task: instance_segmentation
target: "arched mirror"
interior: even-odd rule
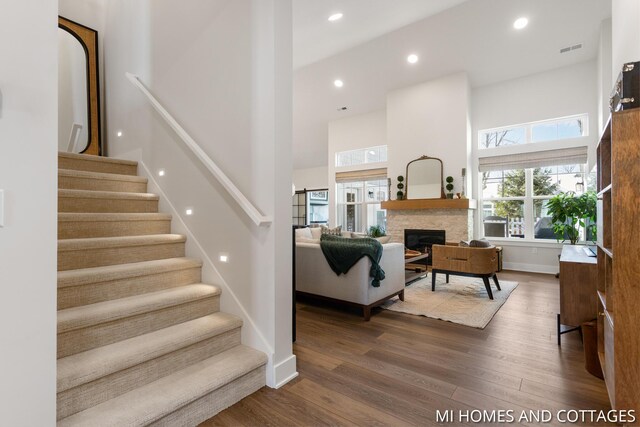
[[[440,159],[427,156],[423,156],[408,163],[406,170],[406,195],[407,199],[434,199],[445,198],[443,183],[443,164]]]
[[[98,155],[102,153],[101,138],[98,69],[98,36],[96,31],[59,16],[58,45],[58,131],[59,151]]]

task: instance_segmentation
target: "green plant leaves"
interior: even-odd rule
[[[597,197],[594,192],[587,192],[577,197],[574,192],[559,193],[547,202],[547,209],[553,223],[553,229],[557,239],[561,241],[569,240],[573,245],[579,240],[580,234],[580,228],[588,228],[595,234],[595,228]]]

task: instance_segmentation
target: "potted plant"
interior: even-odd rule
[[[376,238],[386,236],[386,232],[384,228],[383,228],[379,225],[374,225],[369,228],[368,236],[374,238]]]
[[[404,183],[403,185],[404,177],[401,175],[397,177],[398,184],[397,185],[398,190],[396,194],[397,196],[397,200],[403,200],[404,198]]]
[[[576,244],[580,238],[580,228],[585,229],[585,236],[590,233],[595,236],[596,220],[596,209],[597,197],[594,192],[587,192],[579,196],[571,192],[561,193],[556,195],[547,202],[547,209],[552,221],[554,233],[558,241],[564,241],[569,240],[572,245]]]
[[[454,187],[453,183],[454,179],[452,176],[448,176],[446,179],[447,185],[446,183],[446,188],[448,192],[446,195],[447,199],[453,199],[453,191]]]

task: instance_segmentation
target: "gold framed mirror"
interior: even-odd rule
[[[425,155],[408,163],[406,169],[406,199],[445,199],[445,195],[443,183],[443,164],[441,159],[430,157]]]
[[[58,34],[58,94],[58,133],[59,151],[97,155],[102,155],[101,121],[98,61],[98,35],[97,31],[60,16],[58,20],[59,29]]]

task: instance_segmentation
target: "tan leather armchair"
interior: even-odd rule
[[[440,273],[446,274],[446,282],[449,283],[449,275],[457,275],[475,277],[481,277],[484,283],[490,299],[493,299],[493,293],[490,285],[489,278],[492,278],[498,291],[501,290],[496,273],[498,269],[498,254],[495,246],[485,248],[469,247],[461,247],[456,244],[449,244],[445,245],[432,245],[432,291],[435,291],[436,275]]]

